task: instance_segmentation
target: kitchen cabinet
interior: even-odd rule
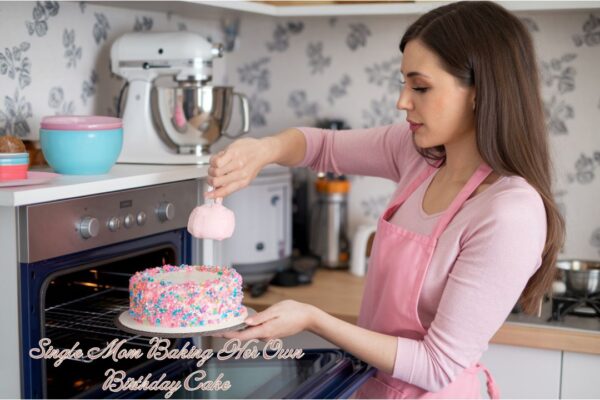
[[[600,374],[600,356],[598,355],[569,352],[564,351],[563,354],[562,367],[561,398],[583,399],[600,398],[600,384],[598,381]]]
[[[501,398],[549,398],[572,399],[595,399],[600,398],[600,386],[597,379],[600,372],[600,356],[595,354],[587,354],[567,351],[536,349],[525,347],[491,344],[488,350],[483,356],[481,361],[490,371],[494,377],[500,389]],[[482,396],[487,397],[484,374],[481,374],[480,379],[482,383]]]
[[[166,1],[144,2],[135,1],[119,2],[91,2],[105,6],[111,6],[152,11],[169,12],[193,18],[222,18],[247,14],[254,14],[277,17],[338,16],[400,15],[418,15],[445,4],[451,1],[387,1],[371,2],[365,1],[346,3],[325,2],[320,4],[297,4],[309,2],[299,2],[293,5],[276,5],[260,1],[227,1],[205,0],[186,0],[184,1]],[[499,1],[498,3],[512,11],[552,11],[586,9],[600,9],[600,1]]]
[[[445,4],[452,3],[453,1],[418,1],[379,1],[337,2],[333,1],[317,2],[297,2],[293,5],[284,5],[280,2],[246,1],[222,2],[217,6],[274,16],[288,17],[293,16],[327,16],[350,15],[383,15],[406,14],[421,14]],[[584,9],[600,7],[599,2],[579,1],[498,1],[499,4],[512,11],[562,10],[569,9]],[[215,1],[192,1],[199,4],[215,5]]]
[[[481,363],[489,369],[499,388],[501,398],[559,398],[561,377],[561,351],[540,349],[495,344],[491,344],[481,359]],[[488,398],[487,394],[484,373],[480,377],[483,398]]]

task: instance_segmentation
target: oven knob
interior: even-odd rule
[[[175,215],[175,208],[173,204],[169,202],[164,202],[160,203],[158,208],[156,211],[158,217],[161,222],[165,222],[173,219]]]
[[[131,228],[134,224],[135,219],[133,215],[132,214],[128,214],[124,219],[124,224],[125,228]]]
[[[119,218],[115,217],[112,217],[108,222],[108,227],[111,231],[115,232],[116,231],[120,228],[120,222]]]
[[[146,213],[142,211],[137,214],[136,220],[138,225],[141,226],[145,224],[147,217]]]
[[[100,226],[98,219],[91,217],[86,217],[81,220],[79,227],[79,231],[81,236],[85,239],[91,238],[97,236],[99,232]]]

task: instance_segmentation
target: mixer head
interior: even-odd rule
[[[137,32],[133,33],[127,33],[117,39],[111,47],[111,68],[114,73],[130,81],[136,79],[151,81],[162,75],[174,75],[175,81],[196,81],[204,84],[210,82],[212,78],[212,60],[223,56],[223,45],[217,44],[213,45],[205,38],[199,34],[191,32],[162,32],[158,33],[148,32],[142,33]]]

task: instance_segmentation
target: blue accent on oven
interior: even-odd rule
[[[45,285],[48,280],[70,270],[77,270],[91,264],[97,264],[140,252],[163,245],[172,248],[179,263],[191,263],[191,237],[184,228],[175,230],[117,244],[102,247],[64,256],[32,263],[21,263],[20,268],[21,321],[22,359],[21,365],[23,378],[21,391],[24,398],[41,398],[46,397],[44,391],[44,378],[42,360],[32,359],[29,355],[29,350],[33,347],[38,347],[42,335],[41,328],[43,311],[42,306],[45,296]],[[141,270],[149,266],[141,266]]]

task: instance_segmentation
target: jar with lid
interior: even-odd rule
[[[311,252],[320,258],[322,266],[330,268],[348,268],[350,245],[347,235],[347,199],[351,183],[343,176],[326,175],[320,174],[315,183],[317,198],[311,217],[311,225],[309,247]]]

